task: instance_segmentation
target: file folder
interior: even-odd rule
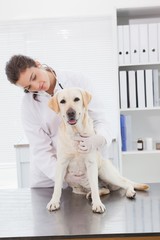
[[[158,60],[160,63],[160,23],[158,23]]]
[[[132,149],[132,119],[131,115],[125,115],[126,130],[126,149],[127,151],[131,151]]]
[[[132,122],[131,117],[130,115],[126,115],[122,114],[120,115],[120,119],[121,135],[122,151],[127,151],[132,150]]]
[[[158,27],[157,23],[150,23],[152,24],[148,24],[148,28],[149,34],[148,33],[149,39],[149,62],[150,62],[154,63],[158,61]]]
[[[130,30],[130,45],[131,51],[130,49],[131,53],[131,64],[139,64],[139,25],[137,24],[132,24],[129,26]]]
[[[140,59],[140,63],[148,63],[148,25],[146,24],[139,24],[139,46],[140,56],[139,54]]]
[[[145,78],[146,94],[146,107],[148,108],[152,108],[153,106],[153,83],[152,74],[152,70],[150,69],[146,70],[145,71]]]
[[[123,38],[124,46],[123,44],[124,48],[124,64],[130,64],[130,38],[129,25],[124,25],[123,28]]]
[[[129,97],[129,107],[132,108],[136,108],[137,104],[136,99],[136,82],[135,75],[135,71],[128,71],[128,81]]]
[[[117,28],[118,42],[118,60],[119,66],[124,64],[124,55],[123,40],[123,26],[118,26]]]
[[[120,116],[120,123],[121,137],[121,149],[122,151],[126,151],[127,150],[126,141],[126,126],[125,117],[122,113]]]
[[[137,70],[137,94],[138,100],[137,98],[138,102],[138,108],[145,108],[145,90],[144,75],[144,70]]]
[[[121,109],[126,109],[128,106],[128,101],[127,86],[127,72],[125,71],[120,71],[119,74],[119,83],[120,99],[120,105]]]
[[[160,103],[159,95],[160,91],[159,76],[158,69],[153,69],[153,98],[154,106],[157,107],[160,105],[159,103]]]

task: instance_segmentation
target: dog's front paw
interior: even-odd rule
[[[46,208],[50,211],[54,211],[59,209],[60,207],[60,203],[55,201],[52,199],[51,199],[49,203],[48,203]]]
[[[92,211],[96,213],[103,213],[106,209],[103,203],[97,203],[99,204],[95,203],[92,205]]]
[[[128,189],[126,192],[126,196],[129,198],[134,199],[136,195],[136,192],[132,189]]]

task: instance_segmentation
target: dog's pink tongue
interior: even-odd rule
[[[76,120],[69,120],[69,124],[73,125],[74,124],[76,123]]]

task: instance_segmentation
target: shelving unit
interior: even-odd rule
[[[145,111],[149,112],[150,111],[151,112],[156,111],[160,111],[160,107],[154,107],[152,108],[139,108],[125,109],[120,109],[120,113],[132,112]]]
[[[118,42],[119,49],[118,50],[118,59],[120,53],[121,55],[120,57],[118,71],[126,71],[126,75],[130,71],[135,71],[141,70],[145,71],[149,69],[151,70],[156,69],[158,70],[158,82],[160,82],[160,29],[158,23],[160,24],[160,8],[154,7],[148,7],[132,9],[117,9],[117,35],[123,37],[119,33],[118,27],[123,25],[123,34],[126,34],[126,28],[124,26],[129,26],[129,36],[124,40],[126,45],[124,46],[129,48],[125,51],[122,51],[125,49],[120,49],[121,43]],[[119,110],[119,114],[128,115],[131,117],[131,132],[132,146],[129,150],[121,152],[121,162],[122,174],[127,177],[131,179],[136,181],[147,182],[156,182],[160,180],[160,150],[156,150],[155,145],[156,141],[160,141],[160,106],[146,107],[139,107],[138,106],[131,108],[130,106],[123,108]],[[137,41],[139,45],[140,38],[135,36],[136,45],[137,49],[133,50],[134,38],[130,39],[131,29],[133,25],[143,24],[148,27],[150,23],[157,23],[157,29],[159,29],[159,34],[157,31],[157,37],[159,38],[159,42],[157,39],[157,48],[155,48],[153,52],[158,50],[157,56],[157,60],[151,61],[152,58],[149,59],[149,47],[148,50],[148,60],[141,62],[140,59],[140,55],[138,61],[133,63],[131,59],[131,51],[134,50],[136,54],[140,54],[140,45],[137,46]],[[145,140],[148,136],[153,139],[153,149],[149,151],[147,149],[146,151]],[[139,137],[144,140],[144,150],[138,152],[136,144]],[[127,38],[132,42],[132,49],[130,41],[128,45],[126,42]],[[123,61],[122,58],[122,54],[127,54],[127,57],[123,56]],[[137,74],[135,80],[137,85]],[[128,75],[127,76],[128,85],[129,84]],[[120,78],[119,80],[119,90],[120,88]],[[136,92],[138,90],[136,84]],[[151,37],[148,33],[148,37],[151,38]],[[145,96],[145,102],[146,100],[146,94]],[[129,87],[127,90],[129,91]],[[160,88],[159,91],[160,94]]]
[[[145,155],[148,154],[146,155],[152,154],[150,155],[155,154],[160,154],[160,150],[151,150],[147,151],[147,150],[140,151],[134,150],[136,151],[130,151],[122,152],[123,157],[124,156],[131,155]]]

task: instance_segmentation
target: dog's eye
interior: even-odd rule
[[[63,98],[60,102],[61,104],[65,104],[66,102]]]
[[[74,100],[74,102],[76,102],[80,100],[77,96]]]

